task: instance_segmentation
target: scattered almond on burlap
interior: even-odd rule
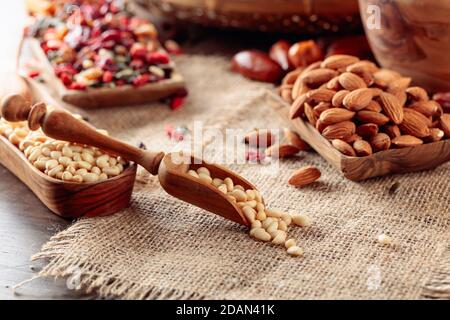
[[[289,184],[298,187],[302,187],[310,184],[314,182],[320,178],[321,174],[321,172],[316,168],[312,166],[308,166],[301,168],[292,173],[288,181]]]

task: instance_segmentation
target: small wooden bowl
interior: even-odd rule
[[[66,102],[81,108],[88,109],[93,109],[118,106],[145,104],[149,102],[156,101],[174,95],[185,88],[185,82],[181,75],[174,70],[170,79],[163,80],[138,87],[134,87],[131,85],[126,85],[114,88],[88,88],[85,90],[69,90],[64,85],[54,74],[53,68],[39,44],[39,41],[33,38],[25,38],[25,47],[30,49],[33,56],[37,60],[39,68],[41,68],[41,76],[46,82],[46,84],[53,88],[61,99]]]
[[[35,194],[51,211],[60,216],[66,218],[76,218],[83,217],[104,216],[112,214],[119,211],[128,206],[130,201],[135,179],[137,166],[134,163],[129,166],[118,176],[101,182],[91,183],[77,183],[67,182],[49,177],[40,171],[31,164],[22,152],[4,137],[0,135],[0,163],[15,175],[32,190]]]
[[[330,142],[326,139],[317,131],[315,127],[299,118],[293,120],[289,120],[289,105],[280,97],[271,91],[268,95],[268,100],[270,104],[284,120],[290,123],[298,134],[315,150],[331,164],[343,173],[346,178],[355,181],[359,181],[374,177],[398,173],[404,173],[425,170],[434,168],[450,160],[450,140],[445,140],[441,141],[408,148],[394,149],[378,152],[366,157],[351,157],[344,155],[333,147]]]

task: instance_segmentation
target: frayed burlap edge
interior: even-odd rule
[[[183,291],[171,288],[166,288],[154,286],[143,286],[142,284],[120,279],[114,276],[103,276],[107,274],[101,265],[88,263],[77,258],[72,258],[64,257],[62,253],[69,249],[72,244],[84,230],[88,230],[92,227],[92,223],[87,219],[79,221],[66,230],[54,236],[44,245],[39,253],[31,257],[31,261],[42,260],[47,260],[48,264],[34,277],[28,281],[43,277],[47,277],[62,278],[66,279],[76,277],[77,289],[81,290],[87,294],[95,293],[100,298],[117,298],[129,300],[166,300],[170,299],[179,300],[201,300],[206,298],[196,292]],[[19,287],[27,282],[17,285]]]

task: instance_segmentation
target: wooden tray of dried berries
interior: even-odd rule
[[[346,178],[356,181],[389,174],[410,172],[434,168],[450,160],[450,114],[444,113],[442,107],[435,101],[430,100],[426,91],[419,87],[411,85],[411,80],[393,71],[379,68],[371,61],[361,61],[356,57],[344,55],[336,55],[312,64],[301,72],[295,71],[285,77],[277,95],[271,92],[268,96],[270,103],[283,119],[290,122],[302,138],[329,162],[342,172]]]
[[[102,0],[95,3],[91,2],[81,7],[81,13],[75,12],[71,15],[65,15],[63,10],[55,10],[58,14],[51,16],[40,16],[28,29],[26,41],[36,60],[41,77],[53,88],[62,100],[79,107],[89,109],[116,106],[141,104],[169,97],[186,95],[185,83],[181,75],[175,70],[175,66],[168,54],[159,44],[155,27],[150,22],[138,17],[128,18],[126,4],[118,11],[105,12],[82,28],[76,22],[78,14],[86,18],[82,11],[89,10],[89,6],[113,5]],[[120,29],[117,24],[122,24]]]

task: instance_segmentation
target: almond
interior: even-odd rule
[[[309,103],[305,103],[304,108],[305,108],[304,112],[306,117],[310,123],[314,126],[316,125],[317,119],[317,118],[314,113],[313,109]]]
[[[407,135],[411,135],[416,137],[421,138],[427,137],[430,133],[428,126],[429,121],[425,116],[418,112],[414,110],[410,109],[405,109],[403,121],[399,126],[402,132]]]
[[[293,103],[292,94],[292,85],[284,85],[279,88],[279,93],[283,100],[287,102],[288,104],[292,104]]]
[[[387,92],[391,93],[395,92],[399,90],[404,91],[408,88],[411,82],[411,78],[407,77],[399,77],[401,78],[397,78],[390,82],[387,89]]]
[[[284,128],[284,135],[288,143],[289,144],[294,146],[300,150],[301,151],[305,151],[311,149],[311,147],[303,140],[300,137],[297,133],[291,130],[286,128],[285,130]]]
[[[372,154],[373,153],[371,145],[367,141],[363,140],[358,140],[353,143],[353,147],[355,151],[358,156],[367,156]]]
[[[341,90],[336,92],[332,99],[332,105],[337,108],[338,108],[342,107],[344,98],[347,97],[345,96],[351,92],[348,90]]]
[[[442,113],[442,109],[440,105],[435,101],[431,100],[427,101],[424,100],[420,101],[416,101],[408,107],[428,117],[435,116],[440,116]]]
[[[322,89],[317,89],[309,91],[307,94],[308,101],[319,103],[320,102],[331,102],[331,101],[333,97],[336,92],[332,90],[326,89],[320,88]]]
[[[270,130],[264,129],[257,129],[247,133],[244,138],[245,143],[249,144],[250,146],[259,148],[262,147],[267,147],[271,146],[275,139],[274,135],[272,134]]]
[[[298,187],[302,187],[310,184],[314,182],[320,178],[321,174],[321,172],[316,168],[312,166],[308,166],[297,170],[291,175],[288,181],[289,184]]]
[[[385,125],[389,122],[389,118],[383,114],[378,112],[368,111],[363,110],[358,112],[356,117],[362,122],[365,123],[373,123],[379,126]]]
[[[396,137],[401,136],[401,132],[398,126],[393,124],[388,124],[390,125],[386,125],[383,129],[386,134],[392,139]]]
[[[331,104],[327,102],[321,102],[313,108],[314,113],[316,117],[320,117],[321,114],[325,111],[331,108]]]
[[[288,84],[289,85],[293,85],[297,79],[303,71],[303,69],[302,68],[298,68],[294,70],[286,74],[287,75],[283,78],[282,83],[284,85]]]
[[[324,132],[322,131],[326,128],[326,124],[325,126],[320,119],[318,119],[315,126],[317,130],[321,133]]]
[[[445,137],[450,138],[450,114],[443,114],[440,118],[439,122],[440,124],[441,129],[444,131]]]
[[[380,112],[382,111],[382,107],[381,106],[377,101],[373,100],[372,100],[366,108],[364,108],[364,110],[369,111]]]
[[[438,128],[431,128],[430,131],[430,135],[425,139],[429,142],[436,142],[442,140],[442,139],[444,136],[444,131]]]
[[[378,133],[370,139],[370,143],[374,151],[377,152],[387,150],[389,149],[391,144],[391,140],[390,138],[387,134],[383,133]]]
[[[398,73],[394,71],[386,69],[381,69],[374,73],[374,84],[382,88],[387,88],[390,83],[396,79],[401,77],[402,76]]]
[[[378,71],[379,69],[373,62],[366,60],[361,60],[347,67],[346,70],[348,72],[358,73],[366,71],[370,73],[374,73]]]
[[[354,123],[349,121],[346,121],[334,124],[325,127],[322,132],[322,135],[329,140],[337,139],[341,139],[344,140],[349,137],[355,133],[356,127]]]
[[[366,88],[367,88],[367,86],[364,80],[356,74],[348,72],[343,72],[339,77],[339,82],[341,86],[345,89],[352,91],[357,89]]]
[[[359,135],[355,133],[355,134],[352,135],[344,139],[346,140],[343,140],[349,144],[353,144],[355,141],[360,140],[363,138]]]
[[[365,138],[370,138],[374,136],[378,133],[379,128],[378,125],[377,125],[373,123],[369,123],[358,126],[356,129],[356,133],[361,136]]]
[[[325,125],[328,125],[340,122],[346,121],[352,119],[355,114],[355,112],[350,111],[346,109],[340,108],[330,108],[332,109],[325,110],[320,116],[320,118]]]
[[[324,68],[319,68],[321,69],[316,69],[305,72],[304,72],[300,75],[300,79],[306,84],[309,86],[315,87],[319,86],[337,76],[337,72],[335,70]]]
[[[420,139],[410,135],[401,135],[403,136],[399,136],[391,140],[392,145],[398,148],[412,147],[417,146],[423,144],[423,141]]]
[[[380,97],[381,105],[385,114],[389,117],[390,120],[396,124],[400,124],[403,120],[403,107],[395,96],[389,93],[385,92],[381,93],[379,97]]]
[[[267,148],[265,152],[266,156],[274,158],[285,158],[293,156],[298,153],[301,150],[295,146],[288,144],[280,144],[278,145],[272,145],[271,147]]]
[[[352,146],[348,143],[342,140],[338,139],[333,139],[332,141],[332,145],[339,151],[343,154],[347,156],[351,156],[355,158],[356,154]]]
[[[415,86],[416,87],[410,87],[405,90],[408,95],[412,100],[419,101],[428,101],[429,99],[429,97],[427,93],[423,88]]]
[[[358,111],[367,107],[371,101],[373,97],[372,90],[371,90],[367,88],[362,88],[353,91],[346,95],[343,101],[343,105],[348,109],[354,111]]]
[[[305,92],[304,94],[300,95],[297,99],[296,98],[290,108],[289,113],[289,115],[290,119],[294,119],[298,117],[302,117],[304,113],[304,105],[307,100],[307,96]]]
[[[337,70],[346,68],[347,67],[359,61],[359,58],[349,55],[332,55],[327,58],[321,63],[321,67],[324,68],[328,68]]]
[[[337,91],[341,89],[343,89],[342,88],[339,82],[339,76],[337,76],[335,77],[329,81],[328,82],[326,85],[326,88],[332,90]]]
[[[296,81],[294,83],[292,90],[292,99],[294,100],[296,99],[303,94],[307,93],[310,89],[302,80],[299,76]]]

